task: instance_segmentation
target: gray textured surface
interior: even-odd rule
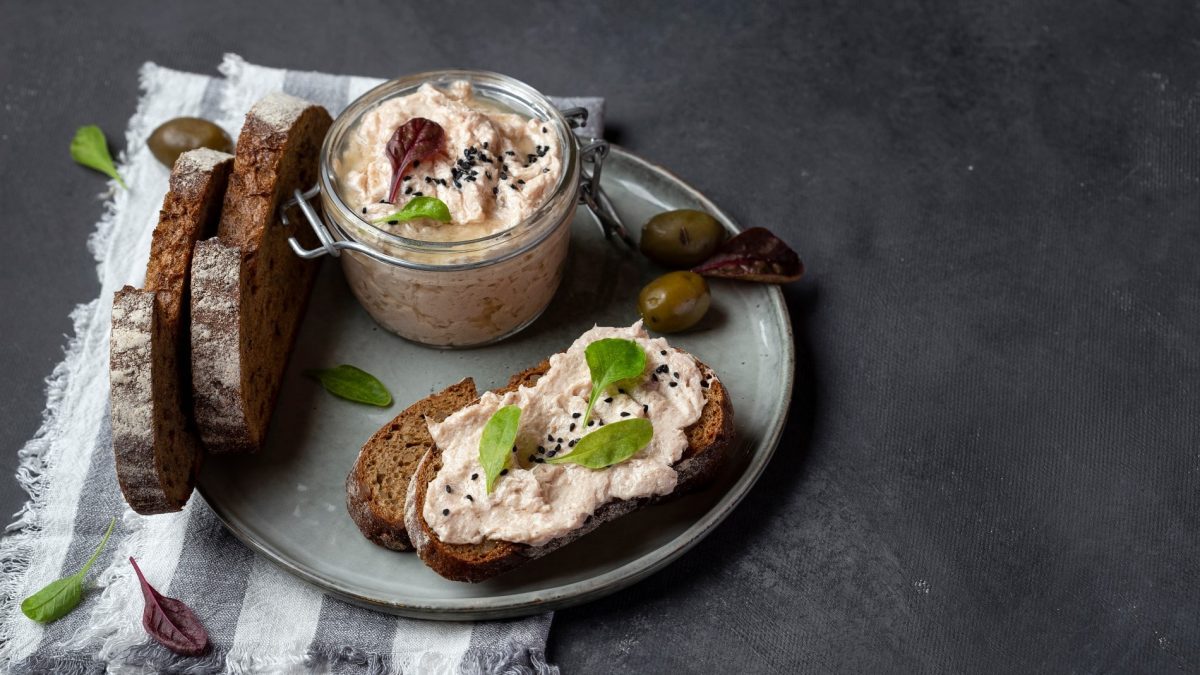
[[[606,95],[611,135],[634,151],[677,171],[743,222],[774,227],[800,249],[812,274],[788,291],[801,356],[793,419],[769,474],[729,521],[678,564],[618,596],[558,614],[551,640],[552,657],[569,672],[858,670],[1194,671],[1200,662],[1198,550],[1200,321],[1200,133],[1200,16],[1194,3],[1071,3],[1067,9],[1003,2],[944,3],[836,2],[789,7],[736,3],[624,5],[530,3],[513,15],[474,15],[459,3],[347,9],[343,3],[75,3],[4,2],[5,39],[0,46],[0,202],[6,206],[4,246],[0,246],[1,367],[0,436],[5,477],[15,465],[15,451],[39,424],[41,382],[60,357],[71,307],[97,294],[86,238],[100,211],[100,178],[69,163],[65,146],[76,126],[94,121],[118,141],[136,100],[136,67],[143,61],[210,72],[225,50],[264,64],[379,75],[456,65],[505,71],[548,92]],[[0,485],[0,508],[14,511],[23,497],[7,477]]]

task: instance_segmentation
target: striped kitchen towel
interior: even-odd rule
[[[89,243],[98,263],[101,296],[73,311],[75,332],[65,357],[48,379],[48,399],[43,426],[21,451],[18,479],[31,497],[0,540],[0,672],[284,672],[555,673],[544,654],[551,613],[516,620],[470,623],[427,622],[371,612],[329,597],[257,557],[225,530],[197,493],[181,513],[143,518],[126,508],[115,481],[108,416],[108,340],[112,292],[127,284],[140,285],[169,172],[151,156],[144,139],[162,121],[182,115],[213,119],[234,136],[253,101],[278,89],[324,104],[334,115],[380,80],[275,69],[248,64],[236,55],[227,55],[220,68],[223,78],[179,72],[148,63],[141,70],[142,95],[127,130],[120,170],[130,189],[115,190]],[[141,627],[142,595],[127,559],[135,556],[149,581],[165,594],[189,602],[209,630],[212,650],[202,657],[180,658],[149,639]],[[19,602],[51,581],[79,569],[99,540],[112,514],[122,514],[108,546],[91,573],[92,586],[75,612],[45,627],[22,616]],[[601,99],[559,99],[559,105],[585,105],[591,113],[588,135],[600,136],[602,109]]]

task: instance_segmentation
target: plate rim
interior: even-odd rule
[[[627,588],[671,564],[697,544],[728,517],[759,479],[775,453],[786,425],[788,403],[782,403],[783,414],[777,416],[743,473],[710,508],[672,540],[607,572],[545,590],[484,597],[440,599],[435,602],[395,602],[366,597],[338,586],[336,581],[310,571],[248,532],[241,530],[221,507],[210,500],[202,481],[197,481],[196,488],[205,503],[226,529],[247,547],[287,573],[327,593],[356,605],[377,611],[414,618],[451,621],[509,618],[585,603]],[[743,231],[738,223],[702,193],[668,169],[647,160],[616,144],[610,144],[610,152],[648,171],[664,175],[735,233]],[[795,370],[795,345],[790,315],[780,286],[768,285],[768,299],[782,318],[786,344],[785,354],[786,376],[784,401],[790,402],[794,390]]]

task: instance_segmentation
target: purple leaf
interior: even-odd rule
[[[409,120],[397,128],[386,146],[386,152],[393,170],[393,175],[387,201],[395,204],[401,185],[403,176],[409,165],[422,160],[441,149],[444,138],[444,131],[440,125],[431,120],[417,117]]]
[[[147,633],[165,647],[178,654],[188,656],[197,656],[203,654],[208,648],[208,635],[203,625],[190,608],[179,600],[162,595],[147,582],[135,560],[131,556],[130,560],[138,577],[145,600],[145,608],[143,614],[143,625]]]
[[[711,258],[691,270],[703,276],[770,283],[784,283],[798,280],[803,275],[804,267],[797,253],[766,228],[754,227],[741,233],[724,243]]]

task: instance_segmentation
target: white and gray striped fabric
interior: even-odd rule
[[[42,429],[20,452],[19,481],[32,497],[0,539],[0,672],[184,672],[555,673],[543,655],[552,614],[516,620],[474,623],[423,622],[372,612],[324,595],[253,554],[226,531],[197,494],[181,513],[143,518],[126,508],[116,484],[108,423],[108,332],[112,294],[124,284],[140,284],[169,172],[152,158],[144,142],[152,128],[175,116],[196,116],[215,120],[235,136],[247,109],[260,97],[277,89],[318,102],[335,114],[380,80],[267,68],[249,64],[236,55],[226,55],[218,78],[181,72],[147,63],[141,70],[142,97],[128,127],[120,171],[130,189],[113,191],[90,242],[102,287],[99,298],[74,310],[75,335],[48,382],[48,402]],[[194,608],[210,632],[212,649],[203,657],[180,658],[149,639],[141,627],[142,595],[127,559],[135,556],[151,583],[167,595],[183,599]],[[91,585],[81,605],[65,618],[44,627],[22,616],[19,601],[53,580],[77,570],[93,549],[113,514],[121,516],[108,546],[91,574]],[[560,105],[584,105],[591,113],[587,136],[601,136],[603,104],[601,99],[558,99]]]

